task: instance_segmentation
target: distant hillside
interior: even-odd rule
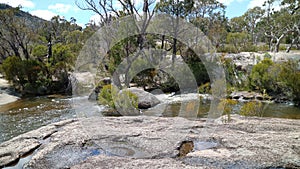
[[[11,8],[11,6],[4,4],[0,3],[0,10]]]
[[[36,25],[37,25],[47,22],[49,22],[45,20],[36,16],[34,16],[27,12],[22,11],[22,8],[19,13],[16,14],[17,17],[21,17],[26,19],[28,22],[28,24],[34,24],[31,26]],[[0,3],[0,10],[6,10],[4,9],[14,8],[10,6],[9,5]]]

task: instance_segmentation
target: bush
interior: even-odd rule
[[[273,63],[270,59],[266,58],[261,62],[253,67],[252,71],[249,78],[250,82],[250,88],[258,90],[262,93],[266,90],[267,94],[273,95],[282,94],[294,100],[297,105],[300,99],[300,72],[298,69],[298,64],[294,61],[290,61],[282,63]]]
[[[233,107],[234,106],[238,103],[236,100],[228,99],[222,99],[218,106],[219,111],[220,110],[223,109],[223,115],[226,115],[227,117],[226,119],[226,117],[222,119],[225,123],[226,123],[231,121],[231,115]]]
[[[229,44],[233,45],[235,49],[235,52],[238,53],[242,51],[248,46],[248,41],[249,43],[250,38],[249,34],[245,32],[237,32],[235,33],[228,33],[227,37],[226,38],[226,42]]]
[[[112,92],[116,91],[114,90],[112,90],[112,86],[110,85],[107,85],[103,86],[103,87],[100,93],[99,94],[99,98],[98,96],[99,102],[99,103],[103,105],[107,105],[112,108],[115,108],[115,106],[112,96]]]
[[[225,44],[227,45],[224,45],[224,47],[220,47],[218,48],[218,52],[227,53],[237,53],[237,52],[234,46],[229,44]]]
[[[276,79],[273,79],[272,75],[271,77],[270,74],[270,68],[275,64],[269,59],[265,59],[261,61],[261,62],[254,66],[252,70],[249,78],[250,82],[250,88],[256,90],[260,90],[258,91],[262,92],[265,90],[267,90],[267,92],[274,92],[274,85],[272,84],[276,83]]]
[[[282,86],[286,88],[284,91],[286,95],[292,97],[296,104],[299,104],[300,102],[300,71],[298,70],[298,66],[297,62],[292,61],[288,61],[288,62],[281,64],[281,70],[279,74],[279,78],[281,82]]]
[[[263,59],[272,59],[272,55],[271,55],[267,52],[266,52],[263,57],[265,58]]]
[[[257,45],[257,50],[260,51],[268,51],[269,50],[269,46],[267,45],[259,45],[258,47]]]
[[[258,50],[256,46],[248,43],[248,44],[241,49],[243,52],[257,52]]]
[[[20,84],[23,80],[22,60],[18,57],[16,56],[13,56],[6,58],[3,63],[1,67],[2,70],[5,75],[6,79],[15,84],[15,83]]]
[[[240,114],[244,116],[257,116],[262,117],[263,115],[263,104],[260,102],[254,101],[250,101],[252,102],[248,102],[243,105],[240,111]]]
[[[211,87],[209,82],[206,83],[201,85],[200,85],[198,89],[199,93],[204,94],[211,94]]]
[[[3,72],[5,75],[6,79],[12,82],[16,86],[20,86],[24,87],[26,83],[30,83],[29,87],[30,86],[36,86],[36,83],[39,78],[42,68],[41,64],[37,61],[29,59],[30,60],[22,60],[18,57],[14,56],[10,57],[9,57],[3,62],[2,67]]]
[[[106,85],[102,88],[98,98],[99,98],[99,103],[103,105],[107,105],[112,108],[115,109],[118,107],[125,108],[125,109],[131,106],[135,107],[133,108],[138,108],[138,97],[134,94],[131,92],[127,90],[120,92],[122,93],[117,93],[117,89],[113,88],[113,86],[109,84],[110,85]],[[113,100],[113,95],[114,97],[115,100]],[[117,104],[117,105],[115,104],[116,102]]]
[[[120,111],[124,111],[119,113],[127,114],[129,114],[128,115],[132,113],[135,114],[134,111],[137,110],[138,106],[138,97],[133,93],[128,90],[124,90],[119,93],[115,99],[117,105],[114,105],[118,108],[122,110]]]

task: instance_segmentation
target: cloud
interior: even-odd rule
[[[57,14],[51,11],[47,10],[36,10],[34,11],[30,11],[31,14],[44,19],[49,21],[53,18],[51,17],[57,16]]]
[[[100,16],[98,14],[94,14],[96,15],[92,15],[90,18],[90,22],[91,21],[96,24],[98,24],[96,25],[100,24],[100,20],[101,20]]]
[[[18,7],[20,4],[22,7],[29,8],[35,8],[35,4],[30,0],[0,0],[0,4],[1,3],[7,4],[13,7]]]
[[[216,0],[219,2],[227,6],[236,1],[236,2],[240,3],[246,0]]]
[[[68,13],[69,11],[72,7],[71,5],[67,4],[66,4],[57,3],[53,5],[49,5],[48,8],[50,10],[57,11],[55,12],[62,13]]]
[[[248,5],[247,8],[249,9],[253,8],[257,6],[262,7],[265,1],[259,0],[251,0]],[[278,1],[275,1],[272,7],[276,11],[280,10],[282,6],[279,4],[282,2]]]
[[[236,0],[216,0],[221,3],[222,3],[227,6],[231,4],[231,3],[235,1]]]
[[[251,0],[248,5],[247,7],[248,9],[253,8],[257,6],[262,7],[262,6],[264,2],[265,1],[259,0]]]

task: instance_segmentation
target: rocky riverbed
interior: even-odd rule
[[[20,159],[25,165],[24,168],[72,168],[76,169],[83,168],[184,168],[300,168],[300,125],[299,120],[268,118],[244,117],[234,115],[231,123],[223,123],[221,118],[213,121],[204,119],[190,120],[178,117],[171,118],[142,116],[128,117],[96,117],[73,119],[60,122],[45,126],[39,129],[24,134],[0,144],[0,168],[17,164]],[[22,161],[26,156],[26,162]]]

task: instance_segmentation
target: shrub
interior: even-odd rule
[[[220,110],[223,109],[223,115],[226,115],[227,117],[226,119],[226,117],[222,119],[225,123],[230,122],[231,120],[231,113],[234,105],[235,106],[238,102],[236,100],[228,99],[222,99],[218,106],[219,111]]]
[[[258,51],[268,51],[269,50],[269,46],[267,45],[258,45],[257,48]]]
[[[265,58],[263,59],[271,59],[272,58],[272,54],[271,56],[268,52],[266,52],[263,57]]]
[[[40,72],[42,72],[42,67],[40,63],[38,61],[29,59],[30,60],[22,60],[18,57],[14,56],[10,56],[12,57],[9,57],[3,62],[2,67],[3,72],[5,75],[6,79],[12,82],[16,86],[20,86],[24,87],[26,83],[32,84],[28,86],[36,86],[36,83],[40,77]]]
[[[274,63],[269,59],[265,59],[261,61],[261,62],[254,66],[249,77],[250,83],[250,88],[255,90],[259,90],[261,92],[266,89],[268,93],[273,91],[273,86],[274,80],[270,75],[270,69],[273,64],[274,66]]]
[[[282,88],[283,87],[287,88],[283,90],[285,93],[287,95],[291,97],[292,97],[296,104],[299,104],[300,102],[300,71],[298,70],[298,66],[297,62],[293,61],[288,61],[288,62],[281,64],[281,70],[279,74],[279,78],[282,84]]]
[[[244,116],[258,116],[262,117],[263,115],[263,104],[260,102],[254,101],[250,101],[252,102],[248,102],[243,105],[240,111],[240,114]]]
[[[227,45],[223,45],[225,46],[223,47],[218,48],[218,52],[227,53],[237,53],[237,52],[234,46],[229,44],[225,44]]]
[[[200,91],[198,92],[202,94],[206,94],[210,93],[211,95],[211,87],[209,82],[206,83],[201,85],[200,85],[198,89]]]
[[[242,50],[242,51],[247,52],[257,52],[258,50],[256,46],[249,43],[243,47]]]
[[[245,32],[238,32],[234,33],[228,33],[228,34],[226,38],[226,42],[229,44],[233,45],[235,49],[235,53],[236,51],[237,53],[242,51],[247,45],[248,47],[248,42],[250,38],[249,34]]]
[[[123,91],[119,93],[117,93],[117,89],[112,86],[111,84],[103,86],[99,95],[99,103],[103,105],[107,105],[112,108],[116,110],[117,106],[123,108],[127,109],[127,108],[132,106],[135,108],[139,107],[138,106],[138,97],[134,94],[128,90]],[[113,98],[113,95],[115,97]],[[115,104],[116,102],[117,104],[117,105]]]
[[[112,86],[110,85],[107,85],[103,86],[103,87],[100,93],[99,94],[99,98],[98,96],[100,104],[105,105],[107,105],[112,108],[115,108],[115,106],[112,96],[112,92],[116,91],[114,90],[112,90]]]
[[[133,112],[130,111],[134,111],[135,108],[135,111],[138,107],[138,97],[133,93],[128,90],[124,90],[120,92],[122,93],[118,93],[117,97],[115,99],[115,103],[118,105],[114,105],[117,107],[121,109],[122,109],[123,113],[129,114]],[[128,112],[129,111],[131,112]]]

